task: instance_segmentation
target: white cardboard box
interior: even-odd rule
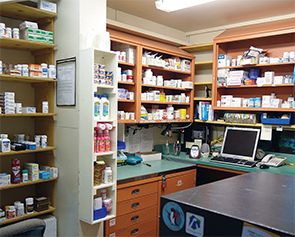
[[[56,9],[56,4],[48,1],[43,0],[39,0],[38,3],[38,8],[42,10],[48,11],[56,13],[57,12]]]
[[[161,160],[161,154],[160,152],[153,151],[151,152],[136,153],[135,155],[136,157],[140,157],[144,160],[143,161],[160,160]]]

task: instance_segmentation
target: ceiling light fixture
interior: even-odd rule
[[[188,8],[194,6],[199,5],[210,2],[215,1],[215,0],[176,0],[155,0],[156,9],[168,12],[176,11],[181,9]]]

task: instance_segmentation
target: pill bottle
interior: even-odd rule
[[[221,107],[221,100],[219,98],[217,101],[217,107]]]
[[[167,115],[168,120],[172,120],[174,117],[174,107],[172,105],[168,105],[167,109],[166,107]]]
[[[42,113],[48,113],[48,101],[42,101]]]
[[[0,59],[0,74],[3,74],[3,70],[2,61]]]
[[[22,67],[22,76],[29,76],[28,64],[23,64]]]
[[[13,28],[13,32],[12,35],[14,39],[19,39],[20,38],[19,35],[19,28]]]
[[[292,50],[289,54],[289,60],[290,62],[294,62],[295,60],[295,52],[293,51]]]
[[[24,216],[24,203],[19,203],[17,206],[17,214],[16,212],[17,217],[21,217]]]
[[[157,83],[155,83],[159,86],[163,86],[163,82],[164,84],[163,80],[163,76],[162,75],[158,75],[157,78]]]
[[[261,107],[261,98],[260,97],[257,97],[255,98],[254,107]]]
[[[49,65],[48,73],[48,77],[51,78],[56,79],[56,70],[55,65]]]
[[[283,55],[283,62],[289,62],[289,52],[284,52]]]
[[[34,203],[33,198],[29,197],[31,198],[27,198],[25,199],[26,207],[26,214],[33,214],[34,212]]]
[[[15,201],[14,204],[15,209],[17,210],[17,207],[19,203],[22,203],[19,201]]]
[[[41,138],[41,148],[47,148],[47,136],[46,135],[42,135]]]
[[[9,206],[8,215],[8,219],[14,219],[16,216],[16,211],[15,206]]]
[[[40,147],[41,145],[41,136],[39,135],[35,135],[35,137],[36,147]]]
[[[41,64],[42,68],[42,76],[43,78],[47,78],[48,76],[48,71],[47,64],[45,63],[43,63]]]
[[[101,108],[100,110],[101,114],[100,118],[103,119],[109,119],[109,114],[110,110],[109,101],[107,98],[107,95],[106,94],[102,94],[101,97],[101,101],[100,106],[101,104],[100,108]]]
[[[101,196],[103,201],[106,200],[106,189],[101,189]]]
[[[0,150],[2,152],[10,152],[11,148],[11,144],[7,134],[3,134],[1,135]]]
[[[127,80],[127,73],[125,71],[121,73],[121,81],[126,82]]]
[[[102,177],[103,181],[103,183],[112,183],[112,171],[110,167],[106,167],[103,171]]]
[[[249,107],[255,107],[255,98],[249,98]]]
[[[6,36],[6,32],[5,25],[4,23],[0,23],[0,37],[5,36]]]
[[[144,73],[144,77],[149,79],[152,78],[153,74],[153,73],[151,69],[147,69]]]
[[[109,211],[112,209],[112,200],[109,198],[108,198],[104,200],[104,204],[108,212]]]
[[[11,38],[12,38],[12,29],[10,27],[6,27],[6,37]]]
[[[28,182],[28,170],[22,170],[22,182],[24,183]]]
[[[94,94],[94,116],[99,119],[100,119],[100,111],[101,101],[98,94]]]

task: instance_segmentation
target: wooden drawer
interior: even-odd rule
[[[152,193],[156,193],[157,191],[157,186],[158,186],[157,182],[153,182],[151,183],[143,184],[130,187],[121,189],[119,188],[117,191],[117,202],[119,202],[134,198],[141,197]]]
[[[195,187],[196,171],[195,169],[193,170],[191,170],[178,173],[171,175],[167,175],[166,177],[167,183],[167,187],[163,189],[162,186],[162,181],[158,181],[160,182],[159,188],[160,190],[159,192],[161,196],[176,192],[181,191],[186,189]]]
[[[125,215],[119,216],[115,218],[105,222],[105,229],[106,233],[112,233],[124,228],[135,225],[141,222],[144,222],[150,219],[157,217],[157,205],[140,211],[130,213]]]
[[[156,228],[157,218],[155,218],[146,222],[142,222],[138,224],[133,225],[124,229],[122,229],[116,232],[109,232],[111,233],[107,236],[109,237],[114,237],[112,236],[119,237],[130,237],[149,236],[146,234],[156,231]],[[158,235],[155,235],[152,237],[156,236]]]
[[[141,197],[128,200],[129,201],[121,202],[117,203],[117,216],[123,215],[128,213],[138,211],[152,206],[157,205],[158,199],[157,193],[155,193],[153,194]]]
[[[157,237],[158,235],[156,228],[155,230],[149,232],[142,235],[140,236],[143,237]]]

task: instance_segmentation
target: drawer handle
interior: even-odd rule
[[[139,218],[138,214],[137,216],[135,216],[131,218],[131,222],[134,222],[138,220]]]
[[[137,228],[133,230],[129,233],[132,235],[136,234],[137,232],[138,234],[139,229]]]
[[[131,192],[132,195],[136,195],[139,194],[140,190],[141,189],[136,189]]]
[[[139,207],[139,202],[135,203],[134,202],[131,206],[132,208],[136,208]]]

